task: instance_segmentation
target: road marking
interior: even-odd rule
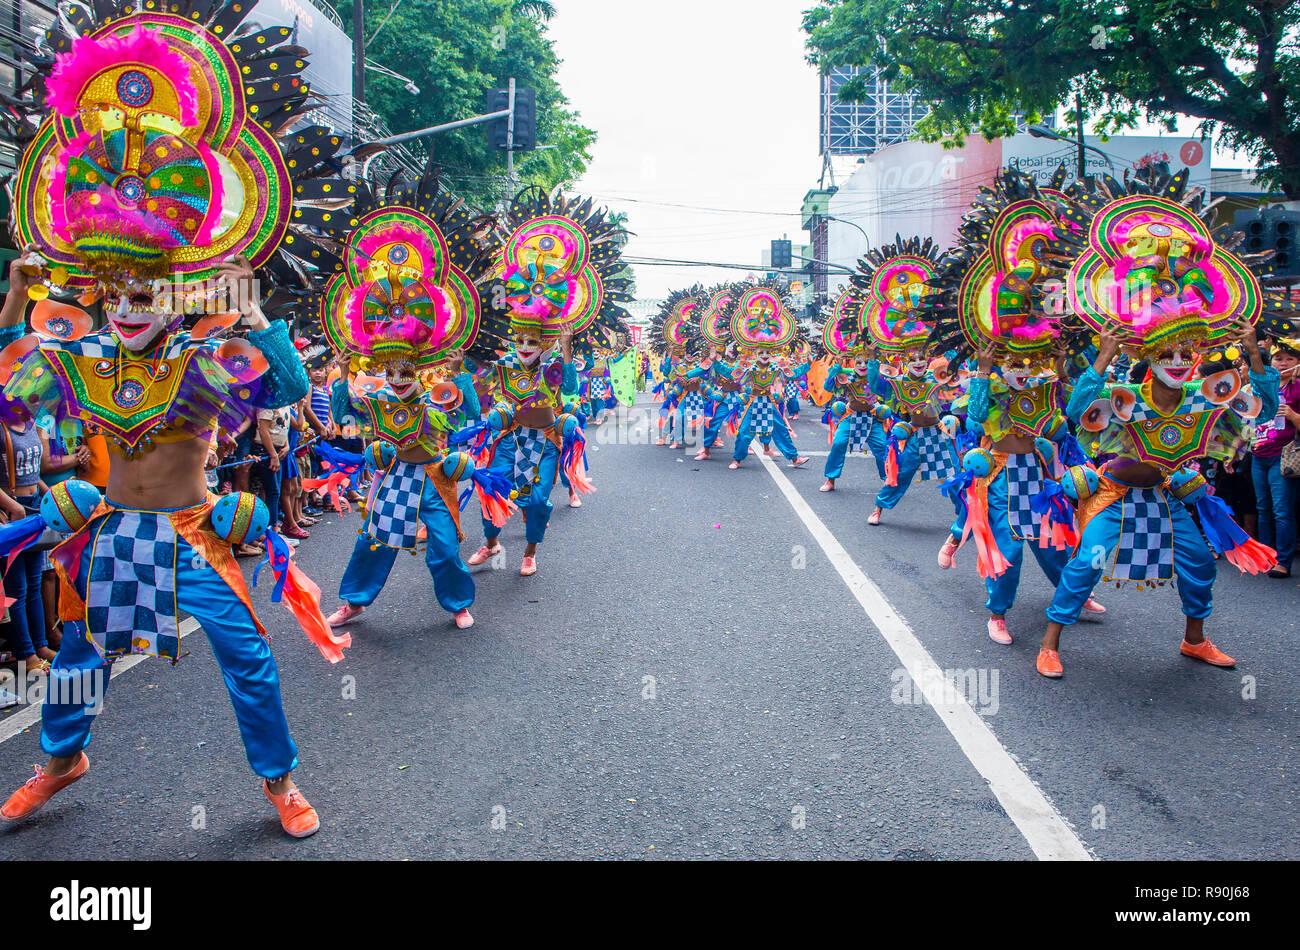
[[[1094,860],[1085,847],[1010,752],[1002,745],[985,719],[974,710],[952,679],[947,678],[921,642],[879,589],[865,574],[772,460],[759,454],[760,460],[907,672],[914,684],[943,683],[942,697],[927,690],[925,697],[973,766],[988,781],[990,789],[1040,860]]]
[[[31,704],[0,722],[0,744],[39,722],[42,704]],[[142,655],[133,655],[119,660],[113,664],[110,680],[115,679],[151,657]],[[179,625],[178,630],[181,640],[199,628],[198,622],[194,617],[186,617]]]

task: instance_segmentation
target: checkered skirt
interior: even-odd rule
[[[1040,462],[1037,456],[1031,453],[1009,455],[1004,469],[1008,501],[1007,519],[1012,538],[1016,540],[1037,540],[1039,532],[1041,517],[1032,510],[1032,498],[1043,490],[1044,483]]]
[[[544,430],[523,428],[515,429],[516,449],[513,472],[513,480],[521,500],[531,494],[533,485],[540,472],[540,465],[547,445],[550,441]]]
[[[801,394],[801,390],[797,380],[788,380],[785,386],[785,397],[788,399],[798,398]]]
[[[777,413],[776,407],[768,398],[760,396],[755,398],[748,411],[747,418],[752,428],[753,435],[760,438],[771,437],[776,427]]]
[[[140,654],[178,659],[179,639],[175,586],[177,538],[167,513],[118,510],[107,515],[95,533],[85,596],[88,632],[101,651],[109,655]]]
[[[951,439],[944,435],[936,425],[916,430],[910,441],[916,446],[920,459],[920,464],[915,477],[921,481],[944,479],[951,477],[956,473],[957,465]]]
[[[691,418],[703,416],[705,411],[706,402],[702,393],[697,391],[685,394],[684,400],[685,414],[687,418]]]
[[[1168,500],[1158,488],[1130,488],[1124,497],[1122,504],[1120,537],[1111,566],[1110,578],[1117,581],[1170,580],[1173,576],[1173,529]]]
[[[848,447],[847,452],[856,452],[871,453],[868,441],[873,427],[877,421],[869,413],[850,413],[846,421],[849,426]]]
[[[417,547],[420,508],[426,476],[424,466],[394,459],[374,494],[365,528],[366,534],[374,540],[389,547],[412,550]]]

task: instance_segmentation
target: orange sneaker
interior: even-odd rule
[[[497,554],[503,553],[503,547],[499,545],[495,547],[491,547],[484,545],[469,558],[466,563],[470,566],[477,566],[484,563]]]
[[[295,785],[282,795],[272,795],[265,779],[263,789],[265,797],[274,805],[279,815],[284,832],[295,838],[305,838],[317,832],[320,827],[320,821],[316,811],[306,800]]]
[[[520,576],[533,576],[537,571],[536,561],[534,557],[525,556],[522,560],[520,571]]]
[[[1184,638],[1180,647],[1180,653],[1218,667],[1230,668],[1235,666],[1235,659],[1225,654],[1214,646],[1210,640],[1207,638],[1196,644],[1190,644]]]
[[[82,752],[79,760],[72,770],[61,776],[48,776],[40,766],[35,766],[35,776],[29,780],[12,795],[0,810],[0,818],[9,821],[17,821],[31,816],[41,809],[54,794],[81,778],[89,769],[89,758]]]
[[[1036,663],[1037,671],[1043,676],[1049,678],[1061,678],[1064,674],[1058,651],[1040,648]]]

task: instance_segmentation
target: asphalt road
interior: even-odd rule
[[[1300,858],[1296,771],[1300,675],[1294,641],[1300,584],[1244,577],[1222,564],[1209,636],[1239,660],[1236,671],[1218,670],[1178,656],[1182,620],[1173,591],[1098,590],[1110,613],[1065,633],[1061,682],[1038,677],[1033,663],[1051,589],[1035,566],[1027,563],[1008,648],[990,642],[971,549],[947,572],[934,559],[952,510],[931,482],[917,485],[879,528],[865,525],[879,481],[869,460],[852,457],[835,493],[818,493],[824,454],[799,471],[778,467],[847,558],[834,563],[770,470],[753,456],[739,472],[726,469],[731,447],[698,464],[688,452],[649,445],[643,428],[614,419],[590,433],[590,466],[599,489],[578,511],[565,508],[562,488],[534,578],[518,577],[523,526],[507,526],[505,566],[477,568],[476,625],[459,632],[437,605],[421,558],[400,557],[384,594],[351,630],[355,644],[337,667],[325,662],[263,587],[252,594],[277,651],[288,718],[302,753],[296,780],[322,816],[323,831],[301,842],[284,837],[247,766],[222,679],[201,631],[183,641],[191,654],[175,666],[149,659],[115,679],[89,751],[92,771],[27,824],[0,828],[0,855],[50,859],[427,858],[679,858],[1031,859],[1036,825],[987,774],[1007,765],[1083,850],[1100,859]],[[947,708],[937,710],[908,688],[895,637],[873,623],[845,576],[860,569],[892,609],[938,667],[970,686],[963,699],[996,749],[972,752]],[[359,523],[357,514],[318,525],[298,560],[322,588],[328,613]],[[0,742],[0,779],[14,788],[42,758],[35,725]],[[809,411],[795,424],[801,449],[826,452],[826,431]],[[466,557],[481,541],[476,518],[467,518]],[[0,737],[7,726],[22,708],[0,712]]]

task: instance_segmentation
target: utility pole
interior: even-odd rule
[[[364,18],[364,0],[353,0],[353,96],[354,102],[365,103],[365,49]]]
[[[1076,124],[1078,144],[1077,173],[1078,182],[1083,182],[1086,176],[1085,144],[1083,114],[1080,94],[1076,93]]]
[[[516,80],[512,76],[509,80],[508,91],[509,114],[507,128],[507,198],[512,201],[516,192],[515,169],[513,156],[514,150]]]

